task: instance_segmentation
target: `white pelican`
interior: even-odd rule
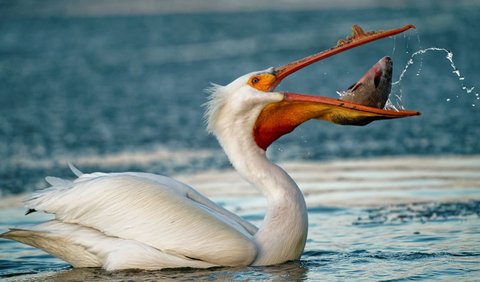
[[[271,265],[299,259],[305,247],[308,223],[306,205],[301,191],[289,175],[281,168],[267,160],[265,152],[268,146],[279,137],[291,131],[300,124],[311,119],[321,119],[340,124],[363,125],[378,119],[389,119],[417,115],[416,111],[389,111],[330,98],[274,91],[275,87],[288,75],[314,62],[356,46],[381,38],[394,35],[414,27],[410,25],[402,28],[379,32],[364,33],[359,27],[354,26],[354,35],[342,41],[335,47],[284,66],[246,74],[225,86],[215,86],[207,106],[206,116],[209,131],[215,135],[235,169],[267,198],[268,207],[263,222],[259,228],[213,202],[186,184],[164,176],[146,173],[98,173],[84,174],[71,167],[78,178],[72,181],[51,177],[45,179],[51,186],[32,195],[26,202],[28,212],[41,211],[55,215],[55,219],[41,223],[29,229],[11,229],[0,237],[15,240],[41,249],[68,262],[75,267],[101,267],[108,270],[129,269],[157,269],[183,267],[204,268],[219,266],[254,266]]]

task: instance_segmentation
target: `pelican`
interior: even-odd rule
[[[218,266],[262,266],[278,264],[299,259],[304,249],[307,236],[308,221],[306,204],[301,191],[292,178],[281,168],[267,159],[266,151],[270,144],[283,135],[288,133],[307,120],[318,119],[344,125],[364,125],[375,120],[399,118],[418,115],[416,111],[397,111],[380,109],[337,99],[286,92],[276,92],[275,88],[288,75],[326,57],[375,40],[400,33],[415,26],[409,25],[402,28],[366,33],[357,26],[353,27],[353,35],[339,42],[335,47],[283,66],[250,73],[242,76],[225,86],[214,86],[209,100],[206,105],[207,130],[215,135],[233,166],[242,177],[263,193],[268,205],[263,222],[259,228],[228,210],[218,205],[186,184],[165,176],[138,172],[83,174],[72,165],[72,171],[79,177],[72,181],[53,177],[45,178],[51,186],[32,195],[25,203],[29,213],[38,211],[53,214],[55,218],[26,229],[11,229],[0,237],[15,240],[41,249],[69,263],[74,267],[101,267],[107,270],[132,269],[157,269],[187,267],[194,268],[206,268]]]

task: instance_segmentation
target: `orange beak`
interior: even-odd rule
[[[268,104],[262,111],[257,119],[254,129],[254,135],[257,145],[265,151],[270,144],[283,135],[292,131],[299,125],[311,119],[320,119],[343,125],[365,125],[375,120],[400,118],[405,117],[419,115],[419,112],[405,110],[399,111],[385,110],[354,103],[326,97],[314,96],[292,93],[284,93],[284,99],[279,102]],[[274,68],[273,73],[275,77],[264,89],[272,92],[284,78],[293,73],[313,63],[347,50],[382,38],[395,35],[415,27],[414,25],[408,25],[401,28],[384,31],[365,33],[359,26],[355,25],[352,28],[354,34],[344,40],[340,40],[335,47],[329,49],[296,61],[280,67]]]

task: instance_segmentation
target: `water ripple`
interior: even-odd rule
[[[365,210],[366,214],[357,218],[358,219],[352,223],[355,225],[390,224],[400,224],[412,221],[421,221],[419,222],[454,220],[459,218],[463,218],[474,215],[480,216],[480,201],[469,201],[467,202],[441,203],[422,203],[402,204],[391,206],[368,209]]]

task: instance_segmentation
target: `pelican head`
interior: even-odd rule
[[[343,100],[311,95],[274,91],[280,82],[289,75],[317,61],[369,42],[397,34],[414,27],[412,24],[401,28],[378,32],[370,32],[366,33],[358,26],[353,26],[353,35],[345,40],[341,40],[335,47],[279,67],[274,67],[244,75],[225,86],[213,85],[210,90],[212,94],[207,105],[206,117],[208,130],[219,138],[226,135],[231,136],[239,136],[243,134],[252,136],[255,143],[261,150],[266,150],[271,143],[283,135],[292,131],[301,124],[311,119],[324,120],[343,125],[365,125],[375,120],[390,119],[419,115],[419,112],[406,110],[398,111],[381,109]]]

